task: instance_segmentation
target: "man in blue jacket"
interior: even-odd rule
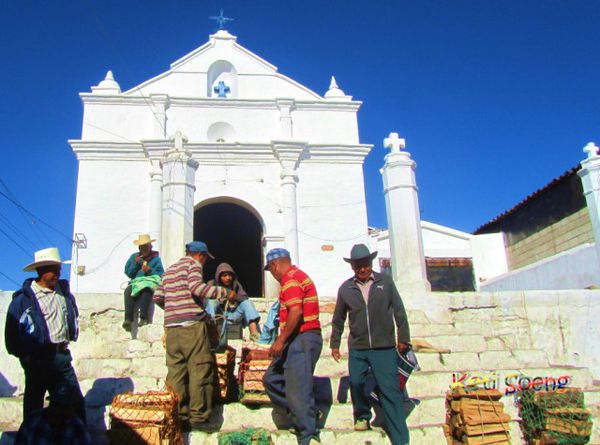
[[[355,430],[362,431],[370,429],[371,409],[365,390],[365,383],[370,368],[380,391],[379,397],[385,414],[388,435],[393,445],[404,445],[409,443],[409,436],[403,402],[404,398],[400,389],[398,374],[398,353],[404,354],[410,349],[410,333],[406,313],[400,296],[391,278],[373,271],[372,262],[378,252],[371,253],[365,244],[353,245],[350,257],[343,259],[351,264],[354,276],[343,283],[339,289],[332,322],[332,332],[330,343],[333,358],[337,361],[341,360],[340,344],[345,322],[348,315],[350,334],[348,341],[350,387],[354,412]]]
[[[68,280],[60,280],[61,262],[58,249],[53,247],[37,251],[34,256],[35,261],[24,268],[26,272],[37,271],[37,278],[30,278],[25,281],[22,288],[14,293],[8,309],[5,331],[6,348],[9,353],[19,358],[25,374],[25,391],[23,405],[23,417],[25,421],[33,411],[43,408],[44,398],[47,390],[53,396],[59,388],[68,388],[78,416],[85,422],[85,404],[72,363],[72,357],[68,347],[70,341],[76,341],[78,336],[78,311],[74,297],[70,292]]]
[[[138,252],[133,253],[129,258],[125,265],[124,272],[130,279],[129,283],[124,292],[124,302],[125,310],[123,327],[126,331],[130,332],[134,318],[135,299],[139,301],[139,321],[138,326],[143,326],[149,323],[150,308],[155,290],[160,284],[164,269],[158,252],[153,250],[152,242],[157,241],[146,234],[140,234],[137,240],[132,241],[134,245],[138,246]]]

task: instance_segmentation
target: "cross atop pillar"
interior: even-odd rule
[[[588,154],[588,159],[593,158],[599,156],[600,152],[600,148],[593,142],[589,142],[583,149],[584,152]]]
[[[184,151],[183,145],[186,141],[187,143],[187,139],[179,130],[175,132],[174,139],[174,144],[175,150],[180,151]]]
[[[384,139],[383,144],[384,142],[384,148],[390,148],[392,153],[399,153],[402,148],[403,150],[406,146],[404,138],[400,138],[397,132],[391,132],[388,137]]]

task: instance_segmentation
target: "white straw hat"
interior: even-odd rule
[[[150,235],[148,234],[139,234],[138,239],[133,241],[133,244],[138,246],[151,243],[156,241],[156,239],[151,239]]]
[[[34,252],[34,262],[24,267],[23,271],[29,272],[33,271],[40,267],[51,265],[60,264],[67,264],[71,261],[61,261],[59,252],[58,248],[54,247],[44,249]]]

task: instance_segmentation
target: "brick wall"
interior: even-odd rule
[[[587,207],[584,207],[576,212],[545,228],[507,247],[509,270],[513,270],[527,265],[585,243],[594,242],[594,237]]]

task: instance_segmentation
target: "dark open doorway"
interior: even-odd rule
[[[263,227],[256,215],[239,204],[231,202],[213,202],[201,206],[194,212],[194,239],[206,242],[210,251],[217,259],[208,261],[204,267],[205,281],[214,277],[216,267],[222,262],[228,262],[236,272],[238,279],[249,295],[255,297],[263,295],[262,246]]]

